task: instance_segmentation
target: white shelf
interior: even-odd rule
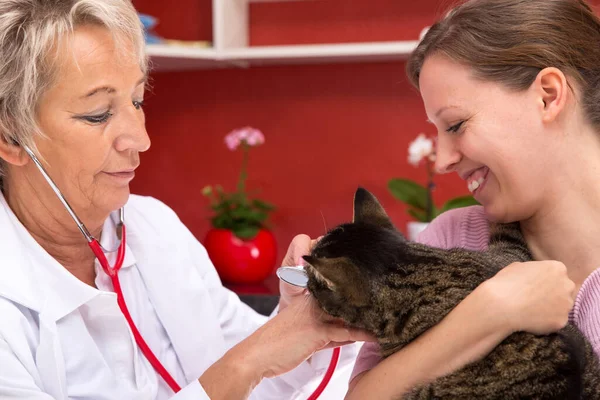
[[[234,67],[248,67],[254,65],[299,64],[346,62],[370,62],[404,60],[417,45],[418,41],[399,41],[392,42],[354,43],[314,45],[272,46],[262,46],[228,49],[220,51],[214,49],[198,48],[175,45],[148,45],[147,50],[152,60],[154,71],[170,71],[198,69]]]
[[[226,59],[233,61],[247,62],[251,64],[293,64],[316,63],[345,62],[364,62],[396,60],[406,59],[419,42],[416,41],[402,41],[396,42],[353,43],[308,45],[276,46],[269,46],[251,47],[226,50],[224,54]]]
[[[148,45],[147,49],[155,71],[175,71],[235,67],[249,67],[253,65],[300,64],[344,62],[368,62],[405,60],[419,42],[415,40],[410,41],[326,44],[273,46],[249,46],[248,32],[249,18],[249,3],[263,1],[312,1],[310,0],[213,0],[213,33],[214,47],[210,48],[195,47],[184,45]]]
[[[216,51],[212,48],[202,48],[179,45],[172,45],[152,44],[146,46],[147,53],[150,57],[153,70],[158,71],[177,71],[199,69],[215,68],[219,67],[219,58]]]

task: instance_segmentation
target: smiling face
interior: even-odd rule
[[[48,172],[67,199],[76,210],[95,208],[102,212],[109,212],[117,209],[125,204],[129,195],[129,184],[139,163],[139,153],[149,149],[150,143],[145,127],[145,117],[142,109],[145,85],[145,78],[133,49],[117,52],[110,32],[100,26],[86,25],[76,29],[68,46],[61,46],[56,58],[62,61],[56,83],[42,96],[37,112],[39,125],[46,138],[36,138],[36,144]],[[28,163],[28,176],[37,189],[48,186],[34,169],[33,163]]]
[[[439,55],[432,55],[424,62],[419,81],[420,90],[428,118],[436,127],[438,131],[436,169],[442,173],[455,172],[459,174],[475,198],[484,206],[486,213],[491,220],[507,222],[526,219],[538,211],[549,194],[547,178],[556,171],[557,142],[548,131],[548,124],[544,123],[541,113],[544,104],[534,83],[531,89],[519,92],[508,89],[499,84],[475,79],[468,68]]]

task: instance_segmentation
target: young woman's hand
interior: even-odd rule
[[[514,263],[501,270],[497,275],[483,284],[492,302],[492,309],[499,310],[501,318],[505,319],[505,325],[510,332],[525,331],[537,334],[546,334],[557,331],[567,324],[569,312],[573,306],[576,293],[576,285],[569,279],[565,265],[556,261],[532,261]]]

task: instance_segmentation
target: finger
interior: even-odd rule
[[[301,262],[302,261],[301,256],[309,253],[311,244],[311,238],[307,235],[301,234],[294,237],[289,246],[285,257],[282,263],[282,266],[287,266],[302,265]]]
[[[324,236],[319,236],[318,238],[311,240],[311,244],[310,248],[311,250],[316,246],[319,241],[323,239]]]
[[[289,284],[284,281],[280,281],[279,290],[280,288],[280,294],[283,296],[295,296],[303,294],[305,294],[307,290],[304,288],[296,286]]]
[[[356,329],[354,329],[351,333],[353,337],[352,341],[376,342],[378,342],[378,338],[373,335],[369,333],[362,330]]]
[[[322,348],[324,349],[328,349],[332,348],[341,347],[349,344],[356,343],[351,341],[347,341],[345,342],[331,342],[324,347]]]
[[[346,324],[344,320],[338,317],[333,317],[317,306],[316,308],[315,306],[315,311],[317,319],[323,323],[328,324],[330,324],[339,327],[346,327]]]
[[[372,335],[362,330],[351,328],[341,327],[337,327],[332,325],[327,327],[329,340],[332,342],[345,342],[352,341],[350,342],[361,341],[376,341],[376,338]]]
[[[569,280],[570,290],[571,299],[572,299],[574,303],[576,299],[578,294],[577,286],[574,282]]]

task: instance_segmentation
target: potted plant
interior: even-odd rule
[[[402,178],[393,178],[388,183],[388,188],[393,196],[409,206],[407,212],[417,221],[412,221],[408,223],[408,236],[410,240],[415,240],[417,235],[436,217],[443,212],[455,208],[479,204],[472,196],[468,195],[457,197],[446,201],[441,207],[437,207],[434,202],[432,194],[435,189],[434,177],[435,173],[434,168],[435,157],[436,157],[433,139],[422,133],[409,145],[408,154],[408,162],[415,167],[419,167],[424,166],[427,171],[427,181],[425,186],[411,180]]]
[[[249,127],[234,130],[225,137],[225,142],[230,151],[234,151],[240,148],[243,152],[243,161],[235,192],[226,193],[220,185],[204,187],[202,193],[210,200],[210,207],[214,214],[211,218],[212,227],[208,232],[204,241],[204,245],[222,280],[231,283],[241,283],[248,284],[260,282],[270,275],[275,267],[277,246],[275,238],[267,224],[269,213],[274,210],[274,206],[256,198],[251,198],[246,188],[248,159],[250,149],[263,144],[265,140],[263,133],[259,130]]]

